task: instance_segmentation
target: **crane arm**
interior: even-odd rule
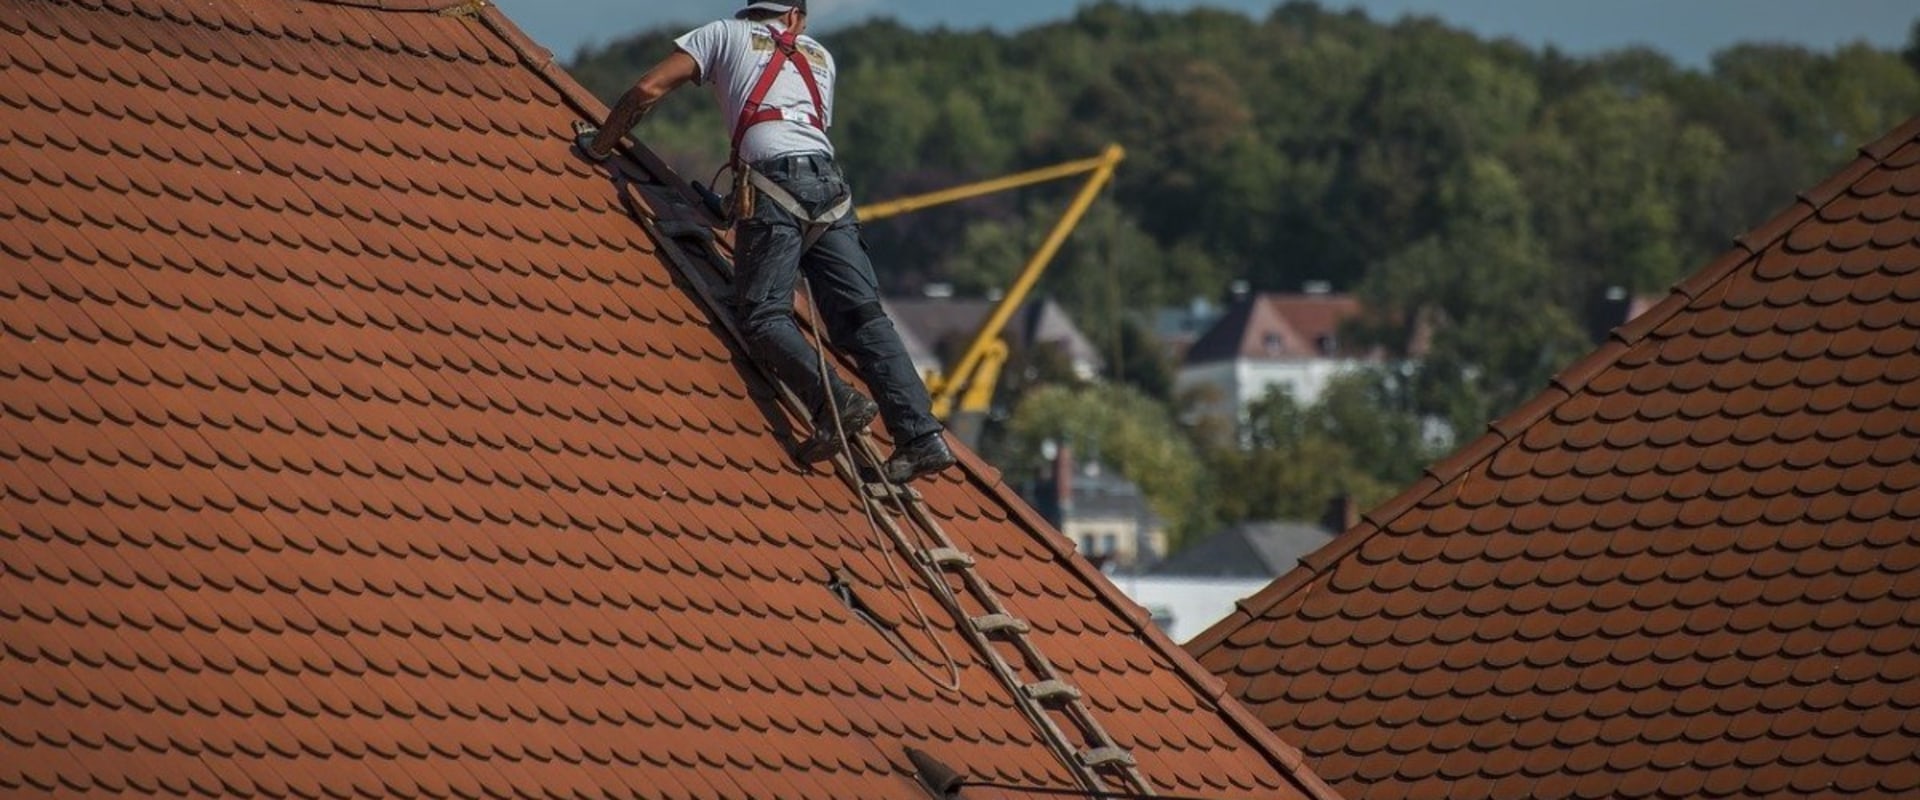
[[[870,222],[917,211],[922,209],[1097,171],[1105,167],[1108,171],[1124,157],[1124,150],[1117,145],[1109,145],[1102,155],[967,185],[858,207],[855,212],[862,221]]]
[[[1088,171],[1092,173],[1071,204],[978,331],[955,366],[927,383],[936,414],[945,418],[954,403],[983,366],[1009,320],[1022,304],[1074,228],[1078,225],[1100,192],[1111,179],[1118,164],[1124,157],[1124,150],[1118,145],[1109,145],[1101,156],[1050,170],[1040,170],[1002,180],[1009,181],[1047,172],[1054,172],[1047,180]]]

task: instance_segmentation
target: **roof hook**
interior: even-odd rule
[[[958,792],[965,782],[960,773],[926,753],[913,747],[907,747],[905,751],[909,760],[913,765],[921,784],[938,800],[955,800],[958,796]]]

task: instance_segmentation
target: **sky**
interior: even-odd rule
[[[1434,16],[1485,36],[1511,37],[1536,48],[1550,43],[1577,56],[1632,45],[1651,45],[1686,66],[1705,67],[1714,51],[1734,43],[1750,41],[1789,42],[1824,50],[1861,39],[1888,49],[1903,46],[1920,7],[1914,0],[1321,0],[1328,9],[1362,8],[1376,19],[1396,19],[1409,13]],[[526,31],[563,60],[571,59],[577,48],[664,24],[689,25],[729,15],[743,0],[493,0]],[[1067,17],[1084,0],[811,0],[812,23],[825,36],[835,27],[887,15],[914,27],[990,28],[1014,30]],[[1278,0],[1135,0],[1141,6],[1172,9],[1209,5],[1264,16]]]

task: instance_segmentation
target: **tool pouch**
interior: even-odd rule
[[[728,199],[729,203],[730,220],[735,222],[751,218],[755,211],[756,200],[754,188],[749,180],[750,168],[736,163],[733,169],[733,182],[732,191]]]

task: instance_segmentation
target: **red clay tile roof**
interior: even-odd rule
[[[1920,118],[1915,118],[1692,279],[1492,430],[1187,646],[1281,735],[1307,752],[1310,764],[1349,798],[1920,797],[1920,205]]]
[[[896,595],[853,490],[827,471],[801,472],[785,457],[773,397],[667,257],[682,250],[648,236],[622,208],[610,179],[569,155],[567,125],[604,111],[493,9],[439,2],[244,0],[0,1],[0,601],[0,796],[104,792],[171,796],[825,798],[920,796],[902,749],[913,744],[977,778],[1065,786],[1072,778],[925,590],[912,591],[963,666],[960,692],[942,693],[826,588],[835,567],[918,650],[931,650]],[[964,471],[924,485],[927,504],[1091,709],[1161,791],[1223,797],[1331,797],[1280,743],[1172,644],[969,455]],[[678,182],[638,187],[661,210]]]
[[[1258,294],[1233,305],[1221,319],[1199,339],[1187,353],[1184,362],[1191,365],[1244,359],[1253,360],[1331,358],[1355,355],[1339,345],[1339,328],[1342,323],[1363,313],[1358,300],[1350,295]],[[1335,347],[1330,353],[1324,345],[1329,343]]]

